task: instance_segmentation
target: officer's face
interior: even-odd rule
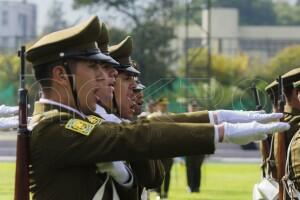
[[[133,117],[134,109],[134,105],[133,96],[134,98],[133,90],[136,86],[136,81],[135,83],[134,77],[126,73],[120,73],[117,78],[116,81],[115,90],[115,94],[118,107],[120,114],[121,117],[126,119],[130,119]]]
[[[116,70],[109,64],[103,64],[102,67],[103,76],[101,81],[98,81],[99,88],[98,89],[96,93],[97,103],[103,106],[110,108],[113,97],[113,93],[115,89],[116,78],[118,74]]]
[[[142,91],[137,91],[139,92],[135,92],[135,99],[134,97],[135,103],[135,115],[139,115],[140,114],[142,110],[142,106],[144,101],[144,96]]]
[[[101,94],[101,98],[103,96],[108,98],[112,98],[112,94],[114,89],[115,78],[118,72],[107,64],[101,64],[94,62],[89,62],[83,61],[77,63],[76,70],[76,80],[78,95],[80,102],[80,106],[82,111],[87,114],[91,113],[95,110],[96,104],[100,97],[99,94]]]

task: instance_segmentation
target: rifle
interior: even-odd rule
[[[266,140],[262,140],[262,152],[264,160],[264,162],[262,166],[263,177],[265,177],[266,176],[264,166],[265,168],[265,164],[266,160],[269,156],[270,146],[268,140],[268,138],[264,139]],[[259,97],[257,89],[255,83],[253,83],[251,87],[251,88],[255,102],[256,106],[256,109],[257,111],[262,110],[262,106],[261,106]]]
[[[279,200],[283,200],[284,198],[284,190],[282,180],[283,175],[284,177],[285,171],[286,152],[285,141],[285,136],[284,132],[280,132],[279,134],[278,132],[278,145],[277,150],[278,150],[277,154],[277,158],[278,162],[277,172],[279,187]],[[284,108],[285,102],[283,87],[283,80],[281,76],[279,76],[278,80],[277,78],[278,86],[278,98],[279,96],[278,103],[279,109],[278,111],[282,113],[284,112]],[[282,121],[283,119],[279,120]]]
[[[253,83],[251,89],[253,93],[254,98],[256,106],[256,109],[257,111],[262,109],[262,106],[261,106],[259,97],[257,89],[255,83]]]
[[[17,51],[21,61],[20,72],[20,87],[18,91],[19,95],[19,124],[17,140],[16,164],[15,183],[15,187],[14,200],[29,200],[29,139],[30,133],[27,127],[27,117],[28,113],[27,104],[27,90],[25,87],[25,46],[21,46],[21,50]]]

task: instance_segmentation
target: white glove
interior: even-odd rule
[[[103,173],[107,173],[109,175],[114,178],[114,180],[120,184],[123,184],[129,181],[131,175],[128,171],[126,166],[125,165],[122,161],[116,161],[114,162],[98,163],[96,164],[99,171]]]
[[[4,117],[8,116],[15,115],[18,113],[19,107],[17,106],[9,106],[1,105],[0,108],[0,117]]]
[[[279,120],[279,119],[283,117],[283,114],[281,113],[276,113],[266,114],[265,111],[241,111],[223,110],[217,110],[212,112],[217,116],[217,120],[216,124],[220,124],[224,122],[235,123],[245,123],[253,121],[261,122],[262,123],[266,123]]]
[[[271,134],[276,132],[280,132],[288,130],[291,126],[287,123],[283,122],[276,122],[268,124],[262,124],[257,122],[245,123],[239,123],[233,124],[224,122],[224,137],[223,141],[225,142],[239,144],[246,144],[253,141],[262,140],[267,138],[267,134]]]
[[[0,118],[0,130],[3,129],[14,128],[18,128],[19,124],[18,116],[14,116],[12,117]]]

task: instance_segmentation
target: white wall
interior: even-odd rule
[[[239,29],[239,34],[241,38],[254,38],[261,39],[259,38],[274,39],[300,39],[300,26],[241,26]]]

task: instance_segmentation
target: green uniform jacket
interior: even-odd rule
[[[191,121],[196,123],[175,123],[171,121],[166,122],[162,121],[141,120],[130,124],[118,124],[105,122],[97,124],[90,128],[88,120],[82,118],[78,115],[60,107],[47,104],[36,103],[33,117],[30,123],[33,128],[30,140],[31,188],[34,194],[34,199],[43,200],[49,199],[58,200],[62,199],[83,200],[90,200],[103,183],[104,179],[102,174],[97,173],[95,163],[120,160],[157,159],[167,157],[198,154],[209,154],[213,153],[215,149],[214,140],[214,126],[206,123],[197,123],[204,119],[208,120],[207,112],[200,112],[192,114],[185,114],[179,115],[187,121]],[[83,132],[67,129],[70,125],[72,119],[77,121],[81,120],[87,122],[73,127],[77,128]],[[104,199],[111,199],[110,193],[106,192]],[[181,119],[175,115],[170,117],[174,121]],[[119,193],[121,199],[128,199],[122,196],[123,192]]]
[[[297,116],[294,116],[293,124],[294,125],[290,127],[296,132],[294,136],[294,138],[291,144],[291,154],[289,162],[292,169],[290,170],[291,172],[291,176],[290,178],[294,181],[295,185],[298,190],[300,189],[300,115],[298,110]],[[287,147],[288,149],[288,146]]]

